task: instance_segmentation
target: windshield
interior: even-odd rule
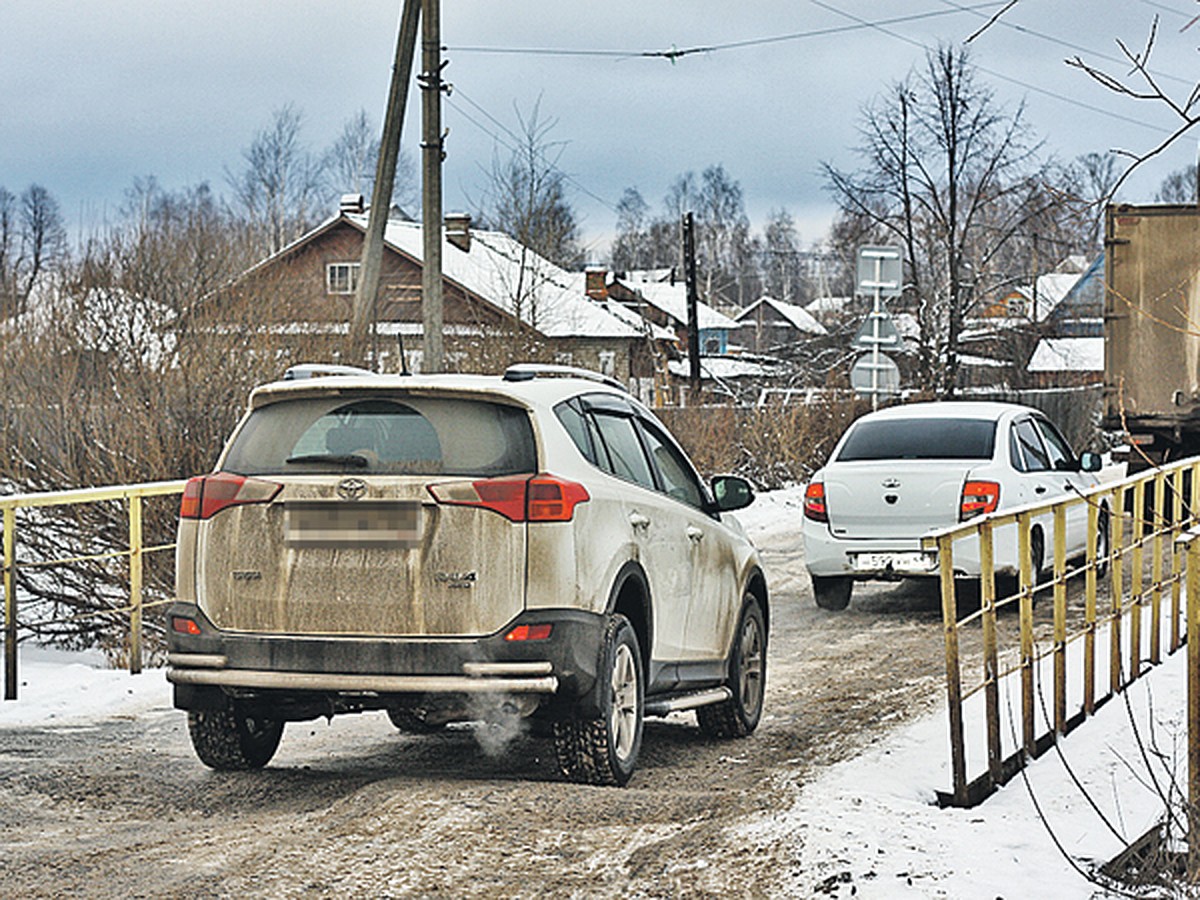
[[[284,401],[256,409],[236,436],[223,465],[225,471],[248,475],[363,473],[498,476],[536,471],[535,443],[527,413],[517,408],[484,401],[437,397],[408,397],[357,399],[319,397]]]
[[[996,426],[995,421],[957,418],[914,418],[870,421],[861,421],[853,425],[837,457],[838,461],[914,459],[990,459],[993,454]]]

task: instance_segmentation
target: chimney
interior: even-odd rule
[[[471,243],[471,233],[470,229],[471,219],[470,213],[449,213],[444,218],[445,238],[453,246],[465,252],[469,252]]]
[[[589,298],[599,301],[608,300],[607,279],[608,272],[605,268],[597,266],[588,266],[585,271],[585,292]]]
[[[365,205],[364,196],[360,193],[348,193],[341,195],[339,202],[339,211],[343,214],[362,214],[365,209]]]

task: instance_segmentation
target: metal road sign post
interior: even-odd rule
[[[882,369],[889,368],[881,357],[880,344],[894,342],[881,335],[881,320],[888,318],[882,307],[883,296],[898,296],[902,290],[902,252],[900,247],[863,245],[859,248],[857,256],[858,291],[862,292],[871,291],[873,298],[870,335],[861,332],[856,341],[870,345],[871,361],[869,365],[870,383],[866,389],[871,394],[872,410],[877,409],[879,394],[885,390],[889,393],[894,392],[889,388],[881,388],[879,375]]]

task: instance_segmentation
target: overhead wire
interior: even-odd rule
[[[648,58],[666,59],[673,62],[684,56],[760,46],[856,31],[875,26],[900,24],[956,14],[965,10],[972,11],[997,8],[1005,5],[999,0],[992,0],[956,10],[932,10],[850,25],[828,27],[772,36],[666,50],[637,50],[464,46],[444,46],[443,51],[456,52],[577,57],[592,57],[625,59]]]
[[[1013,77],[973,62],[974,68],[997,79],[1017,85],[1028,90],[1101,115],[1161,133],[1170,131],[1161,126],[1153,124],[1088,103]],[[927,51],[929,47],[921,41],[898,33],[878,24],[868,22],[868,26],[898,40]],[[833,13],[858,22],[866,22],[859,17],[822,0],[809,0],[814,4]]]

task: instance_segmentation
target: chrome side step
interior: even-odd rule
[[[672,712],[685,711],[730,700],[732,693],[728,687],[722,687],[654,698],[646,702],[644,712],[645,716],[665,716]]]

